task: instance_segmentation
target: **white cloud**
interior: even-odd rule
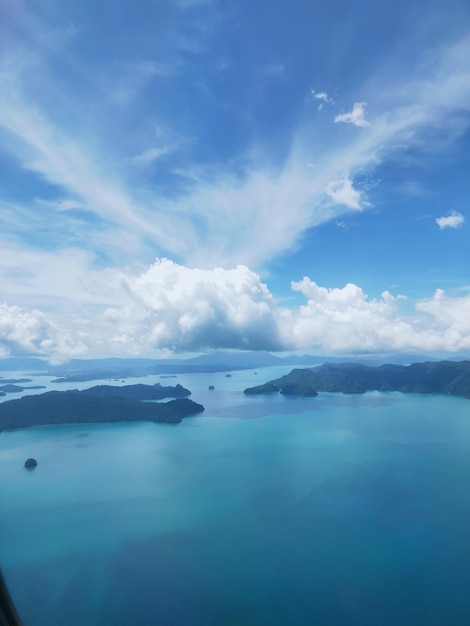
[[[367,204],[362,201],[362,193],[354,188],[353,183],[348,177],[337,180],[331,181],[327,184],[326,192],[336,204],[340,204],[352,209],[362,210]]]
[[[458,329],[463,334],[470,335],[470,295],[455,297],[448,297],[443,290],[439,288],[431,299],[419,302],[416,307],[418,311],[425,312],[431,315],[435,319],[436,323],[443,327]]]
[[[54,360],[85,354],[94,356],[154,354],[161,350],[187,351],[226,348],[279,350],[283,348],[277,326],[276,306],[273,297],[258,275],[244,266],[228,269],[216,268],[212,270],[193,269],[176,264],[166,259],[160,259],[141,273],[127,269],[106,271],[94,269],[80,258],[80,265],[69,267],[70,275],[56,280],[45,293],[45,300],[51,302],[47,312],[5,306],[0,313],[0,349],[13,354],[51,354]],[[47,289],[49,278],[41,273],[48,261],[38,258],[38,273],[29,277],[31,289],[42,289],[44,280]],[[27,293],[11,293],[14,298],[27,300]]]
[[[449,228],[457,228],[463,225],[465,221],[464,216],[460,213],[456,211],[452,211],[451,213],[446,216],[440,217],[435,220],[440,229]]]
[[[330,105],[334,104],[334,100],[330,97],[326,91],[317,92],[313,89],[311,89],[311,92],[315,100],[319,101],[318,110],[322,109],[324,104],[330,104]]]
[[[162,157],[172,152],[175,148],[175,146],[165,146],[161,147],[155,147],[147,149],[132,158],[131,160],[133,164],[146,166],[153,163]]]
[[[2,134],[3,148],[15,155],[24,168],[48,182],[62,200],[45,202],[58,210],[57,221],[72,207],[94,212],[104,222],[84,233],[91,253],[71,249],[47,253],[4,241],[0,258],[0,282],[5,300],[29,310],[39,306],[52,325],[43,335],[14,344],[20,349],[43,350],[48,336],[56,342],[55,353],[87,349],[90,354],[133,353],[160,348],[276,346],[330,349],[458,349],[468,342],[463,319],[446,323],[442,316],[451,307],[466,312],[464,299],[448,299],[449,307],[433,299],[420,303],[416,319],[400,315],[398,301],[385,296],[371,301],[358,288],[350,287],[340,297],[350,296],[348,308],[339,313],[338,293],[311,292],[303,309],[278,308],[257,274],[238,264],[258,268],[278,254],[294,249],[304,230],[368,206],[353,182],[358,172],[375,168],[395,152],[416,144],[428,147],[427,128],[432,127],[439,139],[456,137],[468,127],[470,92],[470,38],[436,52],[429,66],[403,76],[401,84],[389,83],[387,75],[372,79],[364,99],[374,103],[374,123],[367,132],[344,139],[317,132],[320,126],[300,126],[284,162],[273,163],[261,149],[241,166],[229,162],[181,173],[169,196],[160,196],[155,185],[144,183],[136,168],[125,168],[133,158],[142,164],[158,163],[165,145],[181,142],[177,136],[152,137],[142,132],[151,126],[148,118],[131,150],[120,152],[101,129],[98,108],[95,141],[85,142],[71,102],[64,101],[76,125],[71,125],[28,90],[30,72],[42,73],[14,62],[0,66],[0,125],[9,132]],[[101,255],[122,265],[140,256],[165,253],[201,270],[163,264],[139,274],[136,269],[98,271],[93,262]],[[29,236],[45,226],[36,201],[29,210],[11,211]],[[365,103],[355,103],[355,109],[334,120],[365,125]],[[156,65],[143,63],[140,73],[147,82],[160,71]],[[462,216],[454,214],[437,219],[446,221],[440,227],[455,227]],[[320,104],[331,104],[331,97],[322,90],[312,96]],[[50,91],[59,102],[60,88],[51,78]],[[215,265],[238,268],[212,273]],[[107,115],[108,102],[100,114]],[[139,91],[131,82],[133,95]]]
[[[442,290],[438,290],[432,299],[422,301],[416,305],[417,314],[404,315],[400,311],[399,305],[404,296],[393,296],[386,290],[379,299],[369,299],[360,287],[351,283],[342,288],[321,288],[307,277],[301,281],[292,283],[292,288],[307,297],[307,304],[296,309],[286,309],[278,311],[283,322],[280,326],[284,343],[290,345],[292,349],[312,349],[320,351],[354,352],[433,351],[458,351],[470,348],[470,297],[448,298]]]
[[[470,94],[470,40],[465,40],[443,51],[429,68],[419,76],[412,76],[399,87],[381,84],[382,77],[370,82],[376,116],[368,132],[351,139],[316,142],[315,128],[300,127],[285,162],[268,167],[261,151],[245,161],[241,169],[226,162],[210,167],[171,173],[179,178],[169,196],[160,195],[158,188],[142,179],[135,168],[118,167],[135,158],[145,164],[161,156],[160,148],[147,146],[118,162],[112,148],[99,133],[92,144],[85,143],[78,128],[66,128],[31,104],[36,99],[27,92],[28,70],[21,71],[13,62],[0,66],[0,125],[11,133],[5,147],[15,154],[23,166],[60,189],[60,196],[73,198],[84,209],[95,213],[103,220],[89,241],[96,254],[121,255],[124,247],[128,260],[151,248],[154,254],[166,254],[187,263],[207,267],[217,265],[231,266],[241,263],[258,268],[280,253],[294,249],[304,230],[341,216],[349,208],[359,209],[367,206],[351,182],[359,171],[372,170],[396,150],[420,141],[421,131],[431,125],[452,129],[454,136],[466,128]],[[329,95],[319,90],[317,102],[324,103]],[[315,162],[315,169],[304,168],[308,162]],[[172,137],[171,142],[180,145],[180,138]],[[451,122],[458,112],[459,125]],[[354,120],[361,122],[360,109]]]
[[[124,269],[104,272],[91,269],[69,288],[77,287],[79,294],[86,294],[87,300],[73,307],[51,306],[47,312],[5,305],[0,306],[0,353],[50,355],[56,360],[79,355],[97,356],[110,355],[151,355],[166,350],[187,352],[220,349],[305,350],[328,353],[335,352],[456,351],[470,348],[470,295],[450,298],[440,289],[431,298],[418,302],[412,315],[399,310],[403,296],[384,291],[380,298],[369,298],[359,286],[351,283],[341,288],[325,288],[308,278],[292,283],[292,289],[305,297],[305,304],[292,307],[280,305],[257,274],[246,267],[203,269],[185,267],[163,258],[140,273]]]
[[[318,100],[322,100],[326,103],[332,102],[331,101],[326,92],[320,92],[316,93],[314,92],[316,91],[312,90],[313,97]]]
[[[19,355],[46,355],[56,359],[58,355],[78,356],[84,353],[86,349],[85,345],[80,341],[72,341],[67,334],[61,333],[57,327],[48,320],[44,313],[36,309],[25,311],[17,306],[9,306],[5,304],[0,304],[0,352],[4,357],[10,354]]]
[[[113,307],[106,310],[106,319],[125,332],[119,333],[120,341],[141,350],[147,347],[169,347],[173,349],[187,351],[221,347],[227,348],[266,349],[280,349],[276,326],[274,301],[269,291],[257,275],[243,265],[229,270],[218,268],[212,270],[192,269],[178,265],[166,259],[160,259],[138,277],[122,276],[123,284],[131,297],[129,304],[123,309]]]
[[[293,290],[302,293],[307,299],[307,304],[293,310],[285,310],[280,314],[284,319],[283,331],[284,341],[289,343],[297,349],[306,347],[331,351],[378,351],[390,349],[403,349],[413,332],[410,324],[400,318],[398,311],[398,302],[403,296],[394,297],[387,291],[383,292],[381,299],[370,300],[360,287],[351,283],[342,288],[327,288],[319,286],[307,277],[301,281],[292,283]]]
[[[361,127],[370,126],[370,124],[365,118],[365,109],[368,103],[362,102],[357,102],[353,104],[353,108],[350,112],[336,115],[333,122],[337,123],[340,122],[353,124],[353,125]]]
[[[37,173],[46,180],[67,190],[80,197],[96,211],[105,217],[125,223],[129,226],[137,227],[143,224],[134,210],[132,202],[117,184],[109,182],[109,177],[101,175],[102,169],[88,157],[86,148],[68,137],[46,119],[37,111],[27,106],[15,92],[5,89],[0,99],[1,125],[22,143],[15,143],[14,150],[23,163],[23,167]]]
[[[85,251],[72,248],[56,251],[39,251],[30,248],[20,247],[0,238],[0,283],[2,287],[2,299],[9,304],[14,303],[26,310],[38,308],[37,302],[41,302],[40,308],[57,327],[71,328],[71,335],[75,335],[75,328],[87,331],[86,324],[96,329],[100,328],[100,317],[103,310],[111,305],[124,306],[128,299],[128,294],[123,291],[121,274],[123,270],[95,267],[93,256]]]
[[[5,352],[10,347],[16,352],[42,353],[44,344],[48,341],[52,333],[53,327],[47,320],[43,313],[37,310],[29,312],[25,312],[17,306],[10,307],[5,304],[0,304],[0,341]]]
[[[470,295],[458,297],[453,297],[447,296],[443,290],[437,289],[432,299],[420,301],[415,307],[418,312],[427,314],[431,320],[430,328],[429,332],[439,346],[439,349],[453,351],[470,348]]]
[[[39,198],[35,198],[34,203],[39,206],[46,207],[59,211],[65,211],[74,210],[82,208],[82,203],[72,199],[63,198],[58,200],[47,200]]]
[[[294,162],[289,162],[280,173],[254,164],[241,177],[215,167],[210,173],[193,171],[185,178],[181,172],[178,192],[170,198],[159,197],[153,189],[134,187],[128,180],[129,172],[109,168],[109,161],[92,148],[54,124],[36,109],[31,108],[18,90],[16,83],[2,75],[4,88],[0,93],[0,125],[9,131],[15,140],[8,145],[25,168],[62,190],[63,195],[72,196],[87,210],[96,213],[106,224],[100,228],[116,229],[115,236],[109,237],[108,246],[120,247],[131,239],[133,256],[140,252],[145,242],[152,241],[160,250],[189,262],[211,266],[218,263],[229,265],[240,262],[250,265],[259,265],[281,251],[293,248],[299,235],[305,228],[324,222],[326,212],[330,218],[341,212],[339,207],[333,215],[322,207],[325,186],[332,174],[320,171],[315,177],[299,170]],[[137,156],[137,160],[147,163],[161,155],[152,149]]]

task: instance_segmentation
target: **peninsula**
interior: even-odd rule
[[[8,430],[42,425],[59,424],[115,422],[132,421],[147,421],[173,423],[179,423],[184,417],[202,412],[204,407],[188,398],[191,392],[180,385],[173,387],[164,387],[158,383],[154,385],[99,386],[81,391],[52,391],[37,395],[25,396],[19,399],[7,401],[0,404],[0,430]],[[154,402],[163,398],[174,398],[166,402]]]
[[[436,362],[415,363],[407,366],[390,364],[373,367],[360,364],[346,363],[335,364],[327,363],[318,367],[306,369],[295,369],[285,376],[254,387],[245,389],[244,393],[250,395],[280,392],[285,395],[315,396],[318,391],[331,392],[340,392],[351,394],[375,390],[384,391],[398,391],[407,393],[440,393],[470,397],[470,361],[440,361]]]

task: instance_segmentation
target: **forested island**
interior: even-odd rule
[[[26,387],[15,384],[9,383],[8,384],[0,385],[0,395],[5,395],[8,393],[20,393],[26,390],[34,390],[47,388],[43,385],[38,385]]]
[[[147,421],[173,423],[179,423],[184,417],[202,412],[204,407],[188,398],[191,392],[180,385],[164,387],[158,383],[154,385],[98,386],[81,391],[53,391],[0,403],[0,430],[8,430],[43,425],[59,424],[137,421]],[[151,402],[164,398],[174,398],[167,402]]]
[[[417,363],[408,366],[387,364],[376,367],[349,363],[335,364],[327,363],[319,367],[304,369],[295,369],[285,376],[254,387],[245,389],[244,393],[248,395],[275,393],[279,392],[285,395],[314,396],[320,391],[327,392],[340,392],[351,394],[375,390],[382,391],[398,391],[408,393],[440,393],[470,397],[470,361],[453,362],[449,361]]]

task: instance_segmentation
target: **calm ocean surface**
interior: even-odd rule
[[[193,391],[193,399],[206,405],[205,413],[174,425],[145,423],[43,427],[0,433],[0,563],[25,626],[275,626],[279,625],[378,626],[462,626],[470,623],[470,400],[454,397],[375,392],[359,396],[320,394],[319,398],[244,397],[243,388],[280,376],[292,368],[265,368],[226,376],[222,374],[184,375],[169,379],[145,378],[140,382],[185,385]],[[29,456],[37,458],[39,466],[29,473],[22,465]],[[96,382],[70,385],[73,389],[91,386]],[[37,378],[50,388],[65,388]]]

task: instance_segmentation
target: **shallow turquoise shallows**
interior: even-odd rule
[[[462,626],[470,623],[470,400],[454,397],[373,392],[362,396],[323,394],[316,398],[245,397],[241,392],[247,381],[269,380],[267,372],[233,373],[231,380],[215,375],[177,377],[195,391],[192,398],[206,405],[206,413],[173,425],[147,423],[41,427],[0,434],[0,563],[25,626],[275,626],[279,625],[378,626]],[[39,466],[30,472],[22,466],[27,457],[36,457]]]

